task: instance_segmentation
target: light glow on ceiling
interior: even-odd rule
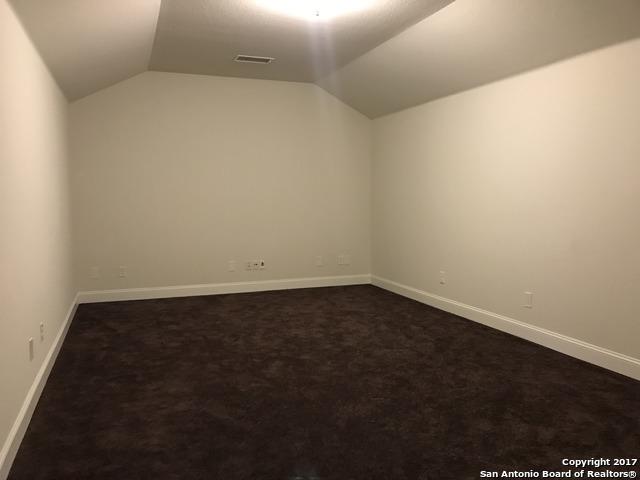
[[[375,0],[257,0],[258,5],[269,10],[294,17],[311,20],[323,20],[330,19],[364,10],[372,6]]]

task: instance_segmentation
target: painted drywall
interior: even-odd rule
[[[640,359],[640,248],[640,129],[640,39],[578,57],[493,84],[419,106],[374,121],[373,176],[373,274],[427,292],[496,313]],[[523,308],[525,290],[533,292],[533,309]],[[445,285],[440,284],[440,271],[445,271]]]
[[[371,118],[375,118],[502,79],[580,54],[640,37],[640,3],[636,0],[457,0],[316,82],[347,103]]]
[[[9,0],[22,21],[40,54],[68,99],[75,100],[147,70],[156,32],[156,27],[161,0],[110,0],[106,2],[96,1],[61,0],[46,2],[39,0]]]
[[[7,439],[29,390],[63,323],[75,295],[71,272],[71,242],[66,127],[68,105],[6,1],[0,1],[0,456],[7,455]],[[28,337],[34,338],[34,358],[29,360]],[[39,326],[42,321],[45,327],[45,339],[40,341]],[[3,465],[4,458],[0,458],[0,478],[4,474]]]
[[[370,121],[314,85],[297,83],[153,72],[147,72],[72,104],[70,112],[77,280],[82,291],[360,274],[370,272]],[[255,259],[267,262],[265,270],[245,271],[244,262]],[[338,255],[351,255],[351,265],[337,265]],[[236,261],[236,272],[227,271],[230,260]],[[324,266],[315,266],[317,257],[322,256]],[[126,277],[120,277],[120,267],[126,267]]]

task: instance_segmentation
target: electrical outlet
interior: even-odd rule
[[[29,355],[29,359],[31,362],[34,358],[34,344],[33,339],[31,336],[28,340]]]
[[[247,261],[245,265],[245,269],[248,270],[257,270],[261,269],[261,261],[257,260],[252,260],[254,261]]]
[[[441,285],[445,285],[446,283],[446,273],[445,271],[441,271],[439,272],[440,276],[439,282]]]
[[[351,263],[351,255],[347,254],[342,254],[338,255],[337,260],[338,265],[344,266],[352,264]]]
[[[531,309],[533,308],[533,292],[524,292],[524,303],[521,307]]]
[[[323,258],[322,256],[316,256],[315,263],[315,264],[317,267],[321,267],[324,265]]]
[[[231,272],[235,272],[236,270],[236,262],[235,260],[232,260],[228,261],[228,271]]]
[[[40,336],[40,340],[41,342],[44,341],[45,336],[44,329],[44,324],[42,321],[39,326]]]
[[[127,276],[127,267],[125,266],[120,266],[118,270],[118,277],[121,278],[126,278]]]

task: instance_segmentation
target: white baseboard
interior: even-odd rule
[[[29,390],[12,428],[0,452],[0,480],[6,480],[31,418],[79,304],[86,303],[222,294],[319,287],[365,284],[371,283],[384,289],[522,338],[635,379],[640,381],[640,360],[564,335],[501,315],[410,287],[381,277],[363,274],[344,276],[321,277],[212,284],[79,292],[73,302],[62,325]]]
[[[276,290],[366,284],[371,284],[371,277],[368,273],[359,275],[315,277],[243,282],[155,287],[94,291],[87,291],[79,292],[78,303],[93,303],[130,300],[140,300],[164,298],[254,292]]]
[[[640,381],[640,360],[561,334],[498,314],[468,305],[373,275],[371,284],[420,302],[505,332],[557,351],[635,379]]]
[[[55,338],[28,392],[16,419],[0,452],[0,480],[6,480],[21,443],[40,397],[64,340],[77,308],[78,302],[77,294],[67,313],[66,317]]]

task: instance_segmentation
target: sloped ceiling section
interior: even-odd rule
[[[331,72],[392,37],[396,34],[449,4],[453,0],[369,0],[367,8],[329,19],[313,16],[310,8],[308,17],[296,17],[268,7],[269,4],[279,4],[274,0],[163,0],[150,67],[152,70],[307,82],[311,82]],[[232,60],[239,54],[273,57],[277,60],[267,66],[240,64]],[[280,0],[283,5],[296,0]],[[301,4],[312,3],[307,0],[297,0]]]
[[[471,88],[602,47],[640,37],[640,0],[370,0],[370,8],[330,20],[292,17],[264,7],[265,3],[279,0],[161,0],[131,0],[10,0],[68,99],[75,100],[147,70],[313,82],[366,115],[373,118]],[[238,64],[232,60],[239,54],[277,57],[270,65]]]
[[[331,72],[448,4],[454,0],[368,0],[370,8],[331,19],[291,17],[265,5],[275,0],[156,0],[9,0],[68,99],[75,100],[147,70],[311,82]],[[260,55],[277,58],[269,67],[234,63],[237,54]]]
[[[320,86],[371,118],[380,116],[497,80],[563,59],[640,36],[640,0],[457,0],[451,4],[317,82]]]
[[[69,100],[75,100],[147,70],[152,49],[161,0],[11,0],[12,5],[62,90]]]

